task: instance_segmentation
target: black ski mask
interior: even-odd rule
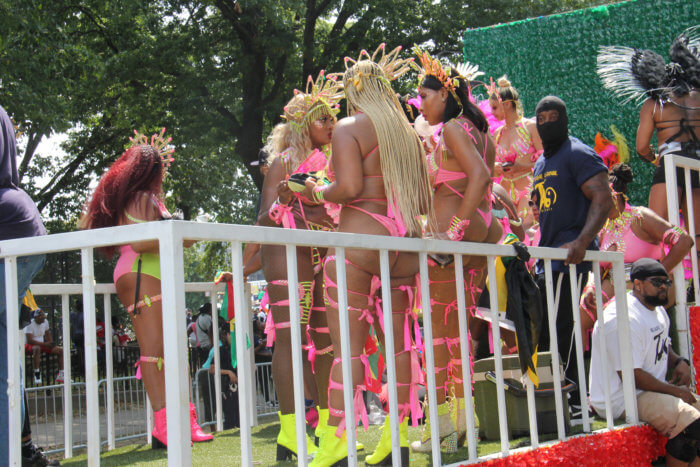
[[[543,111],[556,110],[559,114],[558,120],[554,122],[537,123],[537,129],[542,142],[545,157],[550,157],[555,153],[568,138],[568,118],[566,109],[566,105],[563,100],[555,96],[548,96],[541,99],[536,108],[536,115]]]

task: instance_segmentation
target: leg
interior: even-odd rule
[[[270,308],[275,328],[275,350],[272,357],[272,372],[276,391],[280,406],[279,416],[281,425],[277,440],[277,461],[285,460],[296,454],[296,417],[294,403],[294,385],[290,384],[293,380],[291,330],[286,256],[282,247],[264,245],[262,249],[263,259],[263,270],[268,283],[267,290],[270,302]],[[313,304],[314,277],[310,248],[297,248],[298,297],[300,308],[300,330],[303,347],[306,343],[306,329]],[[311,376],[309,359],[303,359],[305,382],[305,388],[311,388],[310,394],[315,395],[317,390],[314,379],[305,376]],[[314,452],[313,444],[307,436],[307,450],[310,454]]]
[[[34,345],[36,346],[32,346],[32,353],[33,369],[35,372],[40,371],[40,362],[41,352],[41,348],[42,347]]]
[[[57,355],[58,357],[58,365],[59,371],[63,371],[64,367],[63,366],[63,350],[61,346],[55,346],[51,353]]]
[[[319,272],[315,277],[314,300],[308,328],[310,338],[313,343],[314,353],[313,369],[318,390],[318,404],[321,409],[328,409],[328,384],[333,357],[333,349],[328,328],[326,312],[326,308],[323,297],[323,272]]]
[[[450,354],[446,338],[452,337],[450,327],[453,323],[451,318],[457,314],[449,312],[456,310],[456,294],[454,272],[454,268],[442,268],[435,266],[429,269],[432,319],[434,359],[436,380],[437,401],[439,405],[445,402],[448,389],[448,370],[450,359]],[[448,315],[450,318],[448,323]]]
[[[162,370],[162,362],[159,366],[157,359],[163,358],[162,301],[153,301],[150,307],[137,308],[131,315],[132,322],[142,357],[150,357],[157,360],[150,362],[140,361],[140,368],[143,382],[154,412],[163,409],[165,405],[165,389],[164,374]],[[116,285],[117,293],[121,302],[126,306],[133,306],[136,287],[136,273],[127,273],[118,280]],[[139,291],[140,301],[145,296],[153,297],[161,294],[160,280],[145,274],[141,274]]]
[[[368,299],[371,289],[372,275],[348,263],[346,268],[348,312],[350,331],[350,347],[352,363],[353,392],[364,382],[364,369],[361,358],[369,331],[370,323],[368,319]],[[328,394],[329,417],[328,426],[338,427],[344,420],[345,411],[351,409],[344,406],[343,392],[342,387],[343,381],[341,355],[340,320],[337,301],[338,297],[335,256],[328,257],[324,267],[325,283],[326,313],[331,340],[334,351],[334,361],[331,369]]]
[[[270,300],[270,308],[275,326],[275,349],[272,360],[272,373],[274,381],[278,382],[293,381],[292,363],[288,287],[286,280],[287,265],[284,254],[275,254],[268,251],[268,247],[264,246],[264,271],[268,284],[267,289]],[[301,287],[299,300],[302,310],[302,326],[300,330],[302,337],[302,344],[306,344],[306,335],[305,330],[309,317],[313,294],[312,286],[313,276],[309,248],[297,248],[298,280]],[[285,415],[294,413],[294,390],[293,385],[283,384],[276,384],[275,388],[280,406],[280,413]]]

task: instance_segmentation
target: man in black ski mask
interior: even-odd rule
[[[536,108],[537,121],[536,122],[538,132],[542,142],[545,157],[549,157],[555,153],[568,138],[568,117],[565,103],[559,98],[555,96],[547,96],[540,101]]]
[[[556,321],[559,351],[562,363],[567,365],[566,376],[578,384],[578,373],[575,354],[571,349],[573,330],[572,292],[570,286],[568,264],[577,264],[577,282],[583,286],[585,282],[580,278],[591,270],[591,262],[582,263],[586,250],[598,250],[597,236],[613,206],[606,166],[594,150],[568,134],[568,117],[565,104],[559,97],[547,96],[540,101],[536,108],[536,124],[543,146],[543,156],[538,159],[534,168],[534,183],[533,190],[537,191],[541,237],[539,246],[569,249],[567,259],[563,261],[552,261],[553,283],[558,290],[553,292],[560,297]],[[546,312],[540,335],[539,351],[549,349],[550,339]],[[547,310],[543,261],[537,264],[537,281],[543,296],[543,309]],[[580,405],[577,391],[573,391],[571,406]],[[580,289],[573,292],[578,304],[581,293]]]

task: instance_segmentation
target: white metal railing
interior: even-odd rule
[[[676,168],[683,168],[685,193],[689,195],[693,193],[691,182],[691,171],[700,172],[700,161],[686,157],[668,154],[663,157],[667,198],[668,220],[672,225],[680,225],[680,206],[677,190],[672,188],[677,186]],[[685,283],[684,267],[681,261],[673,270],[676,296],[676,324],[679,337],[680,355],[687,357],[692,356],[692,345],[689,330],[689,315],[686,300],[686,288],[677,286]],[[687,211],[686,227],[694,243],[690,253],[695,301],[700,297],[700,287],[698,270],[697,247],[693,197],[686,195]]]
[[[373,249],[379,251],[382,284],[389,283],[389,251],[418,252],[423,306],[426,353],[427,394],[431,419],[438,420],[437,411],[430,299],[428,275],[427,252],[455,253],[459,325],[462,342],[462,380],[468,382],[472,379],[466,330],[466,316],[461,255],[486,256],[488,275],[495,278],[495,257],[515,255],[513,247],[429,239],[414,239],[296,230],[287,230],[281,242],[278,228],[172,221],[163,221],[82,232],[63,233],[40,238],[0,241],[0,257],[6,261],[6,275],[8,330],[18,329],[18,310],[16,258],[20,256],[80,249],[82,262],[82,287],[85,327],[87,413],[95,415],[88,417],[88,465],[99,465],[99,417],[97,394],[95,319],[95,294],[100,290],[94,283],[93,248],[150,240],[159,240],[163,310],[185,310],[184,264],[182,243],[184,239],[230,242],[234,277],[233,285],[236,310],[247,310],[243,277],[242,243],[285,244],[291,308],[297,312],[290,312],[297,429],[298,463],[304,466],[306,458],[300,327],[298,314],[296,247],[311,246],[335,248],[341,331],[341,358],[343,363],[343,386],[346,407],[353,407],[345,271],[345,248]],[[191,465],[188,401],[188,384],[184,313],[172,313],[163,323],[169,465]],[[529,248],[533,257],[543,259],[545,264],[547,309],[549,319],[558,440],[565,439],[560,365],[557,350],[551,260],[565,260],[567,250],[547,248]],[[638,424],[632,362],[629,346],[629,324],[626,301],[620,299],[617,306],[625,408],[627,423]],[[240,433],[242,465],[253,465],[251,427],[255,414],[254,403],[245,403],[254,397],[255,383],[251,365],[241,365],[238,372],[241,428]],[[20,424],[18,351],[18,332],[8,332],[8,346],[10,407],[9,426],[16,427]],[[596,283],[600,283],[599,262],[612,262],[615,293],[620,297],[626,293],[623,256],[616,252],[587,252],[584,260],[592,262]],[[500,345],[494,345],[498,414],[500,422],[501,455],[508,455],[509,447]],[[389,351],[386,356],[388,380],[392,446],[395,453],[400,452],[395,357]],[[468,430],[468,462],[477,461],[475,424],[470,385],[465,383],[466,423]],[[246,337],[251,335],[251,319],[237,320],[235,337],[239,363],[252,356],[251,349],[246,349]],[[493,286],[490,291],[493,342],[500,343],[498,292]],[[533,448],[538,445],[536,415],[532,384],[527,384],[528,406]],[[579,364],[579,373],[582,398],[584,431],[590,431],[583,365]],[[431,428],[433,465],[442,465],[438,427],[436,422]],[[10,430],[10,460],[16,466],[20,458],[19,430]],[[582,359],[579,306],[573,302],[577,359]],[[392,313],[384,313],[385,348],[393,349]],[[348,430],[348,465],[357,465],[354,430]],[[387,286],[382,290],[383,308],[391,311],[391,295]],[[346,410],[346,427],[356,427],[354,410]],[[601,293],[596,293],[597,307],[602,310]],[[394,466],[400,464],[400,456],[393,455]],[[613,428],[612,420],[608,419],[607,428]],[[70,323],[64,323],[65,334]]]

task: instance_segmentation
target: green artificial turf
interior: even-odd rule
[[[240,466],[240,440],[237,428],[215,434],[215,438],[212,442],[195,444],[192,449],[192,465],[225,466]],[[104,451],[101,455],[101,466],[141,465],[154,466],[167,466],[167,455],[165,450],[152,450],[149,445],[133,444],[110,451]],[[254,465],[267,466],[273,465],[296,466],[296,461],[276,463],[276,438],[279,428],[279,422],[258,425],[252,429],[252,448]],[[370,454],[378,442],[381,435],[381,426],[370,426],[367,432],[359,428],[357,432],[358,440],[366,445],[366,450],[358,452],[359,465],[364,465],[364,457]],[[478,455],[482,456],[500,451],[500,440],[490,441],[481,440],[478,444]],[[468,457],[467,448],[463,447],[453,454],[442,453],[442,463],[447,464],[464,460]],[[424,466],[431,465],[431,455],[410,452],[410,462],[412,466]],[[63,466],[79,466],[86,465],[86,456],[84,453],[73,458],[61,461]],[[526,438],[517,438],[510,441],[511,448],[529,446],[530,440]],[[420,439],[422,427],[409,427],[409,440]],[[595,419],[592,424],[592,429],[597,430],[606,427],[604,422]],[[554,439],[555,435],[541,435],[540,442]],[[572,427],[571,434],[582,433],[582,427]]]

